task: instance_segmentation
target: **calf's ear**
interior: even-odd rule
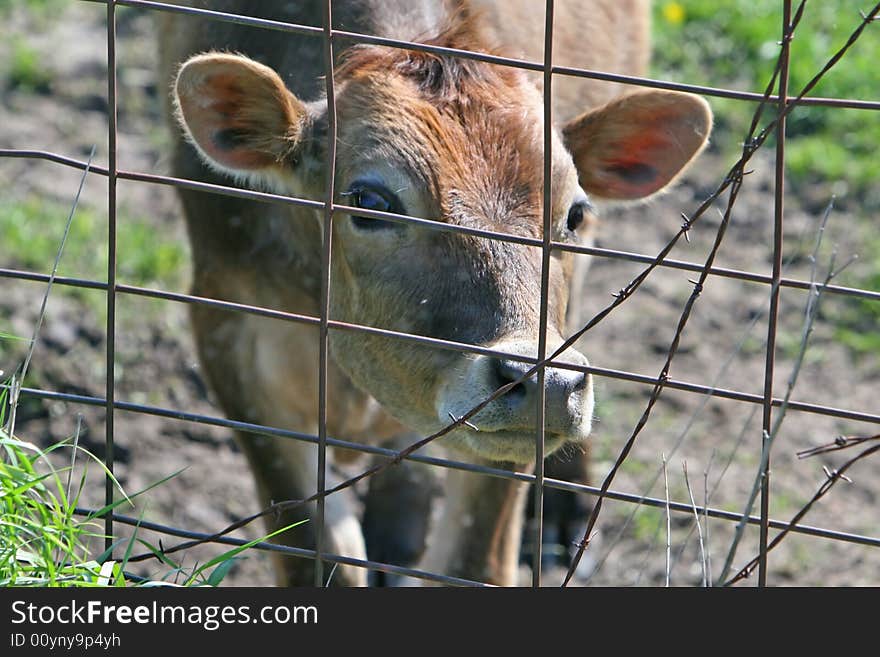
[[[306,105],[290,92],[274,70],[244,56],[221,53],[208,53],[191,57],[179,69],[173,93],[179,121],[187,136],[207,163],[217,169],[239,175],[250,175],[295,162],[305,135],[313,121]]]
[[[615,200],[633,200],[645,198],[663,189],[685,170],[706,144],[712,127],[712,113],[707,102],[698,96],[671,91],[651,90],[632,93],[573,119],[563,127],[563,138],[577,168],[581,186],[589,193],[599,198]]]

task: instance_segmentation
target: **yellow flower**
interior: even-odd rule
[[[674,24],[681,24],[685,18],[685,8],[678,2],[667,2],[663,5],[662,12],[664,17],[667,22]]]

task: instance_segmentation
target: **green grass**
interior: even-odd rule
[[[0,389],[0,531],[0,587],[20,586],[41,587],[76,587],[149,585],[170,580],[181,581],[184,586],[218,586],[243,553],[258,542],[267,540],[300,524],[296,523],[217,555],[202,564],[187,568],[135,534],[131,538],[114,541],[111,548],[96,555],[94,545],[104,538],[102,517],[123,505],[132,505],[132,499],[168,481],[175,473],[130,496],[126,494],[101,461],[71,439],[62,440],[44,450],[33,444],[13,437],[9,428],[9,380]],[[84,516],[75,512],[87,484],[89,470],[85,467],[77,478],[72,477],[76,457],[87,459],[113,480],[119,492],[119,500]],[[128,561],[137,548],[153,555],[164,567],[165,573],[155,578],[136,577],[127,571]],[[120,560],[110,561],[113,550],[124,553]],[[52,463],[60,460],[71,465],[58,467]]]
[[[113,547],[125,553],[121,561],[110,561],[110,550],[93,557],[95,541],[103,538],[101,517],[122,503],[129,504],[131,499],[123,493],[120,501],[81,518],[74,512],[87,481],[87,469],[75,483],[70,477],[72,467],[56,468],[48,458],[50,453],[72,448],[75,455],[84,454],[107,473],[99,460],[69,440],[61,441],[44,451],[33,444],[13,438],[0,429],[0,449],[3,453],[0,463],[0,587],[19,586],[57,587],[126,586],[133,582],[145,583],[144,579],[126,574],[127,561],[136,545],[146,546],[171,569],[170,574],[185,573],[186,585],[219,584],[234,563],[234,557],[250,545],[225,552],[190,572],[135,536],[130,539],[114,542]]]
[[[49,459],[49,454],[69,446],[76,450],[82,449],[63,440],[45,451],[30,443],[12,437],[8,380],[4,388],[0,388],[0,497],[0,586],[85,586],[97,583],[102,573],[102,561],[89,558],[88,539],[100,537],[98,522],[92,519],[79,520],[73,515],[85,482],[85,474],[74,486],[69,469],[55,469]],[[112,574],[108,568],[103,574]]]
[[[771,74],[779,51],[782,3],[778,0],[753,0],[749,2],[726,0],[659,0],[654,3],[654,75],[683,82],[762,92]],[[873,206],[880,206],[880,197],[875,184],[880,177],[880,159],[873,156],[880,139],[880,125],[875,112],[821,108],[797,108],[789,118],[787,160],[789,174],[796,189],[820,181],[844,181],[849,190]],[[845,41],[861,20],[859,11],[866,8],[860,0],[839,0],[809,4],[791,47],[791,93],[798,92]],[[870,26],[844,59],[821,81],[811,95],[872,100],[880,98],[877,85],[877,63],[880,56],[880,24]],[[711,98],[718,122],[714,140],[725,154],[732,155],[740,148],[734,137],[745,134],[754,104]]]
[[[52,72],[44,65],[39,52],[19,38],[13,38],[12,43],[12,54],[9,59],[8,70],[6,76],[7,85],[12,89],[18,89],[35,93],[48,93],[52,83]]]
[[[43,450],[34,444],[13,437],[10,392],[11,379],[7,379],[0,388],[0,586],[78,587],[104,585],[125,585],[122,565],[114,563],[105,564],[107,553],[92,559],[90,544],[103,537],[98,513],[81,519],[75,512],[87,480],[87,468],[74,480],[73,469],[77,456],[91,460],[107,475],[112,477],[100,460],[78,445],[75,439],[63,440]],[[62,458],[69,466],[59,468],[52,464],[65,450],[72,450],[72,456]],[[132,502],[113,478],[121,493],[120,504]],[[102,511],[107,513],[118,505],[113,504]]]
[[[654,76],[685,82],[762,92],[772,73],[780,47],[782,3],[778,0],[731,1],[699,0],[659,0],[654,3]],[[880,120],[875,112],[824,108],[798,108],[791,114],[787,128],[786,164],[793,193],[815,196],[814,185],[823,194],[854,198],[861,212],[869,216],[880,208],[880,159],[874,155],[880,139]],[[861,20],[859,11],[867,8],[857,0],[839,0],[808,4],[791,46],[791,93],[797,93],[845,42]],[[880,23],[869,26],[857,43],[818,85],[811,95],[872,100],[880,99],[876,82],[880,52]],[[834,300],[832,315],[822,314],[834,324],[834,339],[850,348],[856,357],[880,358],[880,302],[845,298]],[[716,115],[715,145],[728,160],[736,158],[740,145],[736,138],[746,133],[754,104],[715,98],[710,100]],[[880,290],[880,242],[872,229],[861,242],[860,261],[836,283],[871,290]],[[799,348],[800,335],[782,336],[781,345],[789,357]],[[810,358],[820,358],[817,351]]]
[[[869,358],[875,363],[880,364],[880,301],[861,299],[846,298],[839,300],[834,309],[835,339],[848,347],[860,358]],[[844,272],[838,283],[847,286],[880,292],[880,239],[876,235],[875,229],[871,229],[862,242],[859,266],[854,273]]]
[[[149,219],[123,213],[118,218],[117,250],[118,254],[117,279],[122,283],[173,290],[183,285],[189,255],[185,244],[171,236],[164,236]],[[0,262],[44,273],[50,272],[64,229],[69,209],[61,204],[32,197],[21,201],[14,200],[0,205]],[[70,276],[105,281],[107,277],[107,224],[105,216],[92,208],[80,205],[72,222],[70,233],[59,268],[58,276]],[[64,293],[77,295],[83,298],[95,299],[95,295],[75,288],[57,288]]]
[[[12,38],[12,52],[9,60],[6,74],[8,86],[13,89],[18,89],[30,92],[47,93],[49,92],[53,76],[51,71],[44,64],[43,59],[38,51],[33,48],[20,38]]]
[[[632,528],[634,537],[639,541],[643,543],[648,543],[654,540],[657,535],[658,528],[662,527],[665,535],[665,527],[666,513],[664,509],[652,507],[640,506],[633,517]]]
[[[0,0],[0,16],[7,14],[13,10],[22,9],[26,10],[30,15],[34,15],[40,17],[46,17],[56,12],[65,5],[66,0]]]
[[[53,468],[46,457],[48,453],[64,446],[62,442],[45,452],[27,442],[16,440],[0,432],[0,445],[6,456],[0,462],[0,586],[85,586],[97,584],[102,573],[102,559],[90,559],[89,539],[100,537],[100,525],[93,519],[78,520],[72,513],[82,490],[81,484],[71,491],[64,480],[64,472]],[[114,572],[109,569],[104,572],[113,578]]]
[[[83,454],[104,468],[98,459],[69,441],[62,441],[44,451],[29,442],[16,440],[0,429],[0,576],[0,586],[75,587],[148,585],[173,579],[185,586],[218,586],[243,553],[257,543],[267,540],[300,524],[294,523],[270,534],[224,552],[195,567],[185,568],[159,549],[136,536],[112,542],[112,548],[94,557],[94,541],[103,538],[101,517],[119,505],[131,503],[128,496],[87,516],[80,517],[74,512],[86,483],[86,472],[74,483],[68,476],[72,468],[54,468],[48,457],[50,453],[68,448]],[[165,567],[165,573],[160,578],[144,578],[127,572],[128,561],[136,546],[153,554]],[[110,561],[112,549],[125,553],[119,561]],[[153,485],[161,485],[167,478]]]

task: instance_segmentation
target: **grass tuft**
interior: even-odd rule
[[[680,0],[654,3],[654,75],[675,81],[760,92],[772,72],[780,48],[782,3],[777,0],[755,0],[748,2],[704,0]],[[860,195],[875,205],[880,205],[875,183],[880,177],[880,159],[873,156],[880,138],[880,125],[874,112],[813,107],[795,108],[788,121],[787,164],[791,182],[798,190],[805,190],[818,181],[846,183],[850,193]],[[791,93],[797,93],[835,50],[843,44],[861,20],[859,0],[840,0],[833,2],[809,3],[791,46]],[[877,100],[877,61],[880,56],[880,41],[875,24],[847,55],[845,64],[835,68],[821,81],[812,96]],[[745,134],[752,110],[750,104],[730,100],[712,99],[720,134]],[[726,156],[733,156],[741,147],[737,143],[717,144]]]
[[[7,84],[10,89],[16,89],[33,93],[45,94],[50,92],[53,76],[49,68],[45,66],[43,57],[38,51],[19,38],[15,38],[12,42],[12,50],[8,65],[7,78]]]
[[[0,586],[92,586],[97,584],[101,574],[102,563],[89,557],[89,539],[101,536],[98,523],[92,520],[80,521],[73,514],[79,499],[85,479],[81,479],[76,489],[67,488],[64,481],[65,469],[56,469],[47,458],[48,453],[67,446],[68,440],[58,443],[45,452],[33,444],[12,438],[4,430],[0,430],[0,443],[4,456],[0,461]]]

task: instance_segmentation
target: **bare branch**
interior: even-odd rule
[[[675,241],[688,231],[705,210],[709,201],[714,202],[724,190],[729,188],[727,205],[712,248],[691,296],[686,303],[682,313],[665,362],[645,410],[603,483],[584,535],[572,560],[562,586],[566,586],[570,581],[589,543],[588,537],[599,517],[604,497],[621,466],[631,451],[638,436],[646,424],[663,389],[673,360],[677,352],[681,336],[719,250],[732,214],[732,210],[746,174],[745,166],[755,152],[763,145],[779,123],[842,57],[863,32],[869,21],[880,12],[879,2],[855,30],[845,45],[835,53],[818,74],[804,87],[796,98],[783,105],[776,117],[756,135],[761,116],[771,97],[774,84],[784,60],[785,48],[780,52],[771,81],[767,85],[763,100],[755,111],[749,133],[744,142],[742,155],[713,195],[702,204],[690,222],[686,222],[687,230],[680,229],[676,236]],[[805,0],[801,1],[788,32],[787,39],[791,38],[804,10]],[[626,298],[622,293],[609,308]]]
[[[662,454],[662,461],[664,480],[664,487],[666,503],[666,553],[665,584],[666,588],[670,586],[671,559],[671,524],[669,498],[668,476],[667,469],[667,460],[665,454]]]
[[[800,343],[788,381],[782,404],[776,415],[770,432],[764,431],[760,464],[751,491],[743,512],[743,518],[748,517],[763,486],[766,477],[767,467],[772,446],[785,418],[788,407],[804,361],[818,311],[822,291],[829,282],[834,270],[834,259],[836,254],[832,254],[828,273],[822,285],[816,287],[819,254],[825,231],[833,206],[833,198],[821,219],[814,248],[810,258],[811,264],[811,289],[808,297]],[[746,523],[741,520],[738,524],[720,575],[718,580],[723,581],[728,575],[744,532]]]
[[[880,445],[874,445],[851,459],[837,470],[831,471],[825,469],[826,477],[814,495],[801,510],[797,512],[785,528],[778,533],[767,547],[767,553],[778,545],[782,541],[821,498],[825,496],[840,480],[852,482],[845,474],[851,467],[861,460],[879,451]],[[759,557],[755,557],[750,561],[733,577],[722,585],[729,586],[748,577],[757,565]]]
[[[702,577],[702,587],[709,587],[708,570],[708,560],[703,538],[703,534],[699,514],[689,480],[686,460],[682,464],[686,487],[690,498],[694,513],[699,539],[701,557]]]
[[[708,480],[710,469],[717,451],[713,448],[710,457],[703,474],[704,476],[704,520],[706,536],[706,545],[710,544],[709,521],[708,509],[709,507],[709,499]],[[710,587],[712,582],[711,563],[711,550],[706,551],[706,579]]]
[[[58,247],[50,276],[42,299],[41,306],[26,355],[18,374],[12,378],[9,403],[10,411],[5,430],[9,436],[13,436],[15,432],[16,412],[20,394],[37,342],[47,309],[48,301],[70,230],[91,165],[96,148],[93,144],[85,167],[81,176],[78,188],[69,212],[62,237]]]

